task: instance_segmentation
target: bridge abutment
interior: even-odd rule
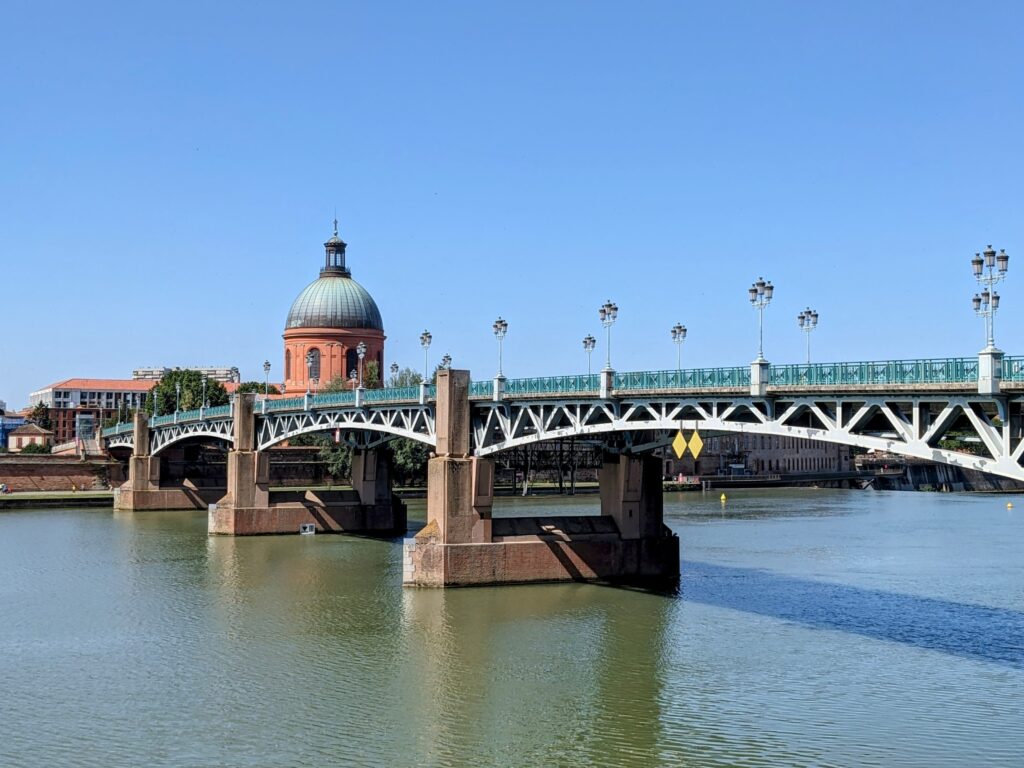
[[[469,372],[448,370],[438,372],[436,421],[437,455],[429,461],[427,525],[405,544],[403,581],[404,585],[441,587],[557,581],[676,579],[679,572],[678,539],[663,525],[659,461],[653,457],[609,457],[601,476],[601,514],[583,517],[523,518],[492,517],[494,466],[492,458],[470,457]]]
[[[269,457],[255,448],[254,394],[242,394],[236,400],[233,449],[228,453],[228,485],[225,497],[209,507],[208,530],[209,534],[242,535],[293,534],[306,524],[311,524],[320,532],[354,532],[381,535],[399,535],[406,531],[406,515],[404,503],[392,495],[387,457],[379,450],[358,451],[353,455],[352,476],[353,490],[300,490],[276,492],[271,496],[269,486]]]

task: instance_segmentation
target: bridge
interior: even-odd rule
[[[743,367],[658,371],[470,381],[468,371],[439,370],[437,384],[258,400],[254,395],[237,396],[230,405],[147,418],[143,415],[101,432],[109,449],[132,449],[128,482],[119,490],[117,506],[122,509],[197,507],[206,501],[194,492],[160,487],[159,454],[189,440],[220,440],[229,446],[227,493],[210,506],[209,532],[235,534],[294,532],[304,522],[323,530],[355,530],[382,533],[405,531],[404,506],[391,495],[387,464],[378,448],[393,438],[411,438],[434,448],[428,467],[428,526],[406,545],[406,583],[440,585],[580,578],[670,576],[678,566],[678,545],[661,522],[660,464],[651,451],[669,444],[678,431],[696,430],[705,435],[739,432],[815,440],[886,451],[1024,481],[1024,359],[986,348],[978,357],[773,366],[762,360]],[[570,437],[600,445],[606,455],[601,473],[601,514],[584,519],[491,519],[495,455],[510,448]],[[298,435],[330,431],[353,448],[353,495],[322,493],[270,501],[266,450]],[[949,438],[971,434],[972,452],[956,449],[965,444]]]

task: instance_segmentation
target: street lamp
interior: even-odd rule
[[[180,402],[181,382],[177,381],[175,384],[176,397],[175,410],[176,414],[180,409]]]
[[[305,357],[307,369],[307,387],[306,394],[310,395],[310,386],[312,378],[312,371],[314,359],[314,355],[312,350],[308,350]]]
[[[449,353],[445,353],[441,360],[441,367],[444,369],[449,369],[452,362],[452,358]]]
[[[764,310],[772,300],[774,288],[770,281],[766,282],[763,277],[759,277],[757,281],[753,283],[748,290],[749,298],[752,306],[758,310],[759,318],[759,340],[758,357],[755,362],[764,362],[763,347],[763,316]]]
[[[994,286],[1005,278],[1008,268],[1009,257],[1002,248],[997,255],[991,244],[982,254],[976,253],[971,262],[974,276],[983,289],[980,294],[975,294],[971,301],[976,314],[985,318],[987,350],[995,350],[994,337],[994,318],[999,306],[1000,295],[994,290]]]
[[[601,324],[607,329],[606,358],[606,363],[605,370],[611,370],[610,349],[610,339],[611,327],[617,318],[618,308],[610,299],[599,308],[599,316]]]
[[[363,360],[366,354],[367,347],[364,341],[360,341],[358,344],[356,349],[359,363],[359,388],[363,388]]]
[[[818,323],[818,311],[808,308],[797,315],[798,327],[806,333],[806,353],[807,363],[809,366],[811,361],[810,346],[810,334],[816,327]]]
[[[263,365],[263,369],[265,376],[265,400],[269,395],[269,373],[271,369],[271,363],[267,359]]]
[[[392,363],[390,366],[390,370],[392,377],[391,386],[397,386],[398,380],[398,374],[400,369],[398,363]]]
[[[592,353],[596,345],[596,339],[590,334],[589,334],[583,338],[583,347],[587,355],[588,363],[588,376],[592,375],[592,364],[591,366]]]
[[[207,380],[206,376],[204,374],[202,381],[202,398],[201,396],[202,407],[205,409],[207,406],[206,398]]]
[[[681,369],[681,351],[682,345],[687,335],[687,328],[678,323],[671,328],[671,335],[672,341],[677,345],[677,374]]]
[[[355,390],[357,383],[357,373],[355,369],[349,371],[350,388]]]
[[[429,331],[425,330],[420,336],[420,343],[424,350],[424,381],[428,381],[428,351],[432,340],[432,336]]]
[[[508,322],[499,316],[497,320],[493,324],[492,328],[495,336],[498,342],[499,354],[498,363],[499,361],[497,377],[503,379],[502,366],[502,344],[508,328]]]

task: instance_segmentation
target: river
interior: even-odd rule
[[[716,493],[667,495],[666,520],[681,538],[682,576],[679,594],[662,595],[606,586],[569,584],[440,591],[401,588],[401,542],[349,536],[207,537],[205,513],[113,513],[108,510],[12,511],[0,513],[0,765],[5,766],[778,766],[953,766],[1024,765],[1024,497],[822,490],[734,491],[723,505]],[[496,514],[550,514],[594,511],[595,495],[570,498],[499,499]],[[410,517],[423,520],[423,502],[410,502]]]

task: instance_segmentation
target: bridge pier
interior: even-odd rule
[[[601,474],[601,514],[583,517],[521,518],[492,518],[494,460],[470,456],[469,374],[465,371],[438,371],[436,418],[437,453],[428,463],[428,525],[405,543],[403,584],[436,587],[559,581],[674,580],[679,574],[678,539],[663,525],[660,464],[655,457],[609,457]]]
[[[256,450],[255,439],[254,394],[243,394],[236,398],[233,447],[228,456],[228,482],[226,496],[209,507],[208,530],[210,534],[255,535],[297,533],[301,525],[312,524],[319,532],[355,532],[382,535],[400,535],[406,531],[406,512],[404,503],[392,495],[386,456],[378,450],[357,451],[353,457],[353,491],[301,490],[274,492],[272,501],[269,489],[269,460],[267,454]]]
[[[186,481],[176,486],[161,486],[161,457],[150,455],[150,431],[147,416],[140,411],[135,413],[133,422],[134,442],[133,453],[129,460],[128,480],[116,490],[114,501],[114,509],[121,511],[163,510],[182,510],[205,509],[214,498],[219,497],[221,492],[198,487]]]

